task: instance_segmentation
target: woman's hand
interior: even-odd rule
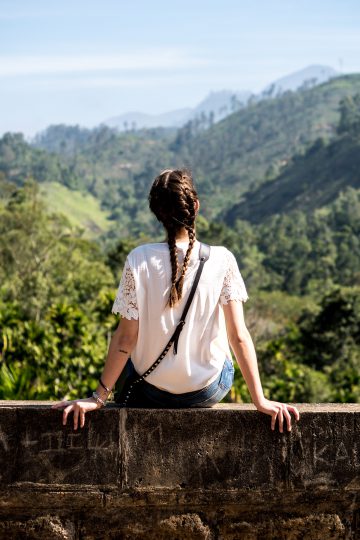
[[[294,414],[296,422],[300,419],[300,414],[297,408],[294,406],[279,402],[270,400],[263,398],[256,406],[257,410],[271,416],[271,429],[274,430],[275,429],[276,419],[278,419],[279,426],[279,430],[282,434],[283,430],[284,418],[285,417],[287,423],[287,427],[288,431],[291,431],[291,418],[290,411]]]
[[[75,400],[64,400],[60,402],[56,403],[51,406],[52,409],[60,409],[64,408],[63,417],[63,425],[66,425],[68,416],[70,412],[73,412],[74,428],[76,431],[80,418],[80,428],[84,427],[85,423],[85,413],[102,407],[91,397],[87,398]]]

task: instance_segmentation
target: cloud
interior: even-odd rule
[[[208,63],[206,60],[192,56],[185,51],[174,49],[169,49],[165,50],[143,51],[138,52],[109,55],[94,55],[48,56],[44,55],[20,56],[0,56],[0,76],[7,76],[72,73],[83,72],[115,71],[160,70],[184,68],[204,66]]]
[[[37,89],[42,90],[71,91],[76,89],[107,88],[155,88],[160,86],[191,85],[200,81],[204,83],[208,82],[211,87],[217,77],[202,74],[198,72],[192,73],[177,73],[172,71],[168,73],[158,74],[154,75],[153,73],[130,74],[110,76],[100,74],[92,76],[60,77],[30,77],[25,81],[18,80],[17,84],[14,84],[13,80],[2,88],[6,87],[13,91],[15,87],[22,90]]]

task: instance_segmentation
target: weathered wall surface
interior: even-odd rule
[[[155,539],[250,540],[327,540],[360,538],[360,405],[352,404],[297,405],[302,417],[290,432],[270,431],[270,418],[260,413],[251,405],[219,406],[213,409],[157,410],[118,409],[112,405],[87,415],[85,428],[74,432],[71,423],[64,428],[61,423],[62,411],[50,409],[50,402],[6,402],[0,403],[0,456],[1,462],[0,539],[75,540]]]

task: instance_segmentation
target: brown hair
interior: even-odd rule
[[[185,274],[188,266],[191,253],[195,240],[195,225],[197,193],[194,187],[191,173],[187,170],[176,170],[166,169],[156,177],[151,188],[149,196],[149,205],[151,210],[163,225],[167,232],[172,272],[171,287],[168,302],[170,307],[174,306],[182,297],[182,291]],[[189,238],[189,243],[179,278],[178,277],[179,267],[176,246],[176,236],[183,227],[187,230]]]

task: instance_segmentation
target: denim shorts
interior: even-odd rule
[[[199,390],[180,394],[175,394],[162,390],[147,382],[142,387],[142,394],[137,396],[135,403],[131,403],[131,407],[152,408],[179,408],[202,407],[210,407],[220,402],[228,393],[233,383],[234,377],[234,367],[232,361],[226,357],[221,373],[218,378],[213,382],[207,386]]]

